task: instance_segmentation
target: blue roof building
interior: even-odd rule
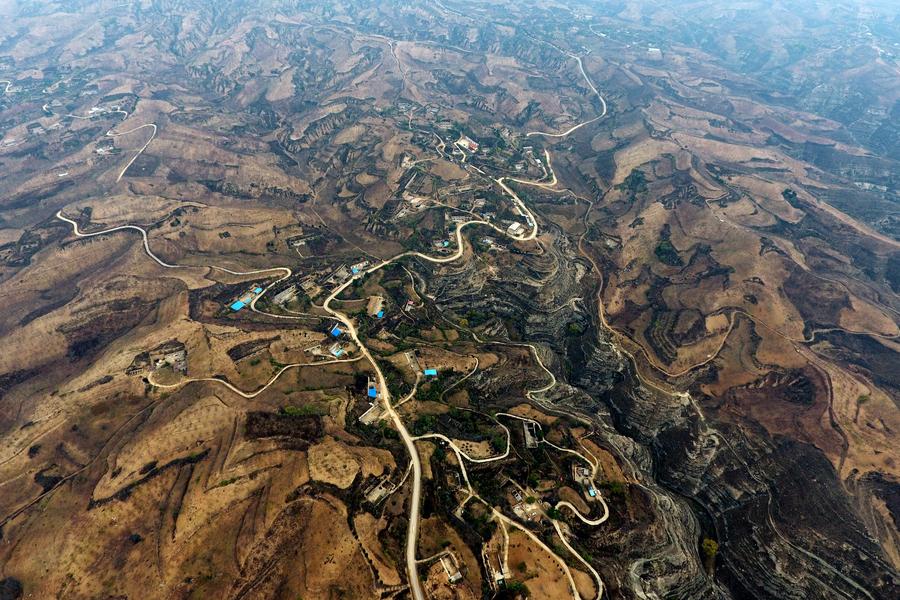
[[[336,324],[330,331],[330,333],[333,337],[337,337],[341,335],[342,331]]]
[[[242,301],[238,300],[231,304],[230,307],[233,311],[238,311],[242,309],[245,305],[246,304]]]
[[[424,370],[424,374],[427,376],[437,376],[438,374],[438,370],[433,368],[429,368]]]
[[[263,288],[259,287],[257,287],[253,289],[253,293],[258,295],[259,294],[263,291]]]
[[[592,497],[596,497],[597,494],[595,489],[592,487],[591,486],[588,490],[589,495]]]
[[[377,388],[374,386],[370,386],[368,389],[368,397],[373,398],[377,398]]]
[[[383,318],[384,314],[384,310],[380,310],[376,313],[376,317],[380,319]]]

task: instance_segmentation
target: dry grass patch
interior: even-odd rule
[[[323,441],[310,447],[308,453],[310,476],[312,480],[319,481],[333,485],[342,489],[348,488],[353,482],[360,469],[360,464],[353,453],[349,450],[347,446],[331,438],[327,438]]]
[[[509,534],[509,547],[508,562],[514,579],[524,582],[529,590],[529,597],[538,600],[554,600],[571,597],[571,588],[565,572],[553,556],[535,543],[523,533],[517,530],[512,530]]]

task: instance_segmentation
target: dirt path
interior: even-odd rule
[[[491,178],[513,202],[525,218],[530,228],[527,234],[519,235],[510,234],[489,222],[475,219],[460,224],[455,231],[456,251],[448,256],[435,257],[416,251],[406,251],[384,260],[350,278],[331,292],[322,305],[325,311],[344,325],[347,332],[360,349],[361,355],[357,360],[364,358],[370,363],[375,371],[381,398],[393,424],[400,434],[410,456],[413,480],[406,548],[406,560],[411,594],[415,600],[426,600],[417,571],[416,553],[421,499],[422,475],[421,463],[414,443],[415,439],[437,438],[447,442],[456,454],[471,498],[477,497],[468,479],[463,460],[477,463],[500,460],[509,455],[511,437],[508,428],[501,424],[507,434],[507,450],[501,455],[478,460],[465,454],[448,438],[437,433],[413,438],[394,407],[384,375],[377,362],[360,339],[355,325],[348,315],[330,306],[349,285],[395,262],[408,257],[413,257],[437,264],[454,262],[463,256],[465,249],[463,230],[474,225],[488,227],[515,241],[531,241],[537,238],[538,228],[535,216],[514,190],[507,186],[504,177]],[[127,230],[134,230],[140,232],[145,253],[163,268],[202,268],[217,269],[238,276],[269,273],[283,273],[282,277],[269,284],[249,305],[252,311],[278,318],[299,318],[258,311],[255,303],[274,286],[292,275],[292,269],[284,267],[247,271],[236,271],[216,266],[203,267],[169,264],[154,254],[150,248],[147,232],[144,228],[134,225],[123,225],[92,233],[80,232],[77,222],[57,211],[56,217],[72,225],[76,237],[92,237]],[[263,386],[254,392],[244,392],[226,381],[215,378],[201,378],[159,387],[176,387],[196,381],[207,381],[219,383],[245,398],[252,398],[266,390],[287,370],[307,364],[286,365]],[[530,531],[493,509],[495,517],[523,531],[552,555],[564,568],[575,598],[579,598],[568,565]],[[151,136],[138,152],[120,172],[117,183],[157,134],[156,124],[149,123],[121,133],[106,132],[111,136],[127,135],[146,127],[153,128]],[[550,382],[540,388],[525,392],[528,397],[550,390],[557,384],[556,378],[542,362],[535,346],[531,344],[519,344],[531,348],[537,362],[550,378]],[[603,104],[603,114],[580,124],[561,134],[543,134],[535,131],[527,135],[547,135],[553,137],[563,137],[583,126],[602,118],[606,113],[606,104],[581,67],[582,73]],[[515,179],[516,183],[541,187],[545,189],[556,186],[557,182],[551,166],[549,151],[544,151],[553,178],[551,182],[537,182]],[[351,361],[343,360],[317,364],[331,364]]]

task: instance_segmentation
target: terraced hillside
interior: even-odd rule
[[[900,238],[898,226],[900,13],[890,1],[606,2],[347,1],[91,2],[0,2],[0,385],[0,598],[735,598],[895,598],[900,588],[900,410]]]

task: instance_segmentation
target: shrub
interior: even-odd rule
[[[702,540],[701,547],[702,551],[705,557],[710,560],[716,556],[718,549],[718,545],[716,541],[707,537]]]
[[[281,409],[283,415],[296,417],[299,416],[320,416],[324,413],[322,410],[315,406],[307,404],[299,407],[291,405],[287,405]]]

